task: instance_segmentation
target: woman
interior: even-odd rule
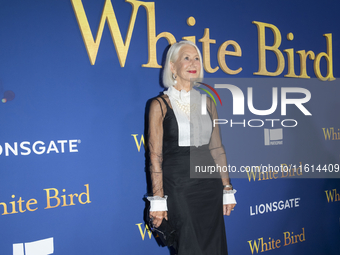
[[[151,203],[150,216],[153,220],[153,224],[158,227],[164,218],[174,227],[178,235],[178,255],[227,255],[227,249],[223,215],[229,215],[236,204],[234,193],[227,174],[221,178],[190,178],[190,172],[194,165],[203,166],[215,165],[223,166],[227,165],[225,153],[220,137],[218,126],[212,128],[212,119],[217,119],[217,111],[211,99],[207,100],[207,109],[210,115],[193,115],[193,108],[202,109],[199,105],[201,94],[191,87],[190,79],[197,79],[203,77],[202,57],[196,45],[189,41],[181,41],[171,46],[167,54],[163,75],[163,83],[168,89],[163,95],[156,98],[151,102],[149,116],[149,131],[150,169],[153,193],[153,197],[148,197]]]

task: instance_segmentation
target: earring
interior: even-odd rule
[[[177,79],[176,81],[177,76],[173,73],[172,72],[172,77],[174,81],[175,86],[177,83]]]

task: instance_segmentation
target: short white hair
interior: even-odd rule
[[[170,67],[170,62],[174,63],[176,62],[178,58],[178,54],[181,48],[186,45],[190,45],[196,48],[197,51],[200,59],[201,68],[198,79],[203,79],[203,68],[202,57],[200,51],[196,45],[193,42],[189,41],[181,41],[173,44],[169,49],[167,53],[166,60],[164,65],[163,74],[163,83],[166,88],[170,87],[174,85],[175,85],[173,77],[173,74]]]

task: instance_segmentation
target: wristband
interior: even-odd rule
[[[234,195],[237,191],[233,189],[234,190],[223,190],[223,202],[224,206],[226,204],[237,204],[235,197],[235,195]]]
[[[150,211],[168,211],[167,204],[167,196],[162,197],[164,198],[157,196],[153,196],[155,197],[147,197],[147,198],[150,202]]]

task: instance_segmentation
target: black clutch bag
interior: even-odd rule
[[[152,218],[149,218],[149,220],[148,224],[150,229],[155,233],[156,233],[161,241],[165,246],[172,247],[176,250],[177,250],[177,234],[175,230],[166,219],[163,219],[163,220],[160,226],[156,228],[153,224]]]

